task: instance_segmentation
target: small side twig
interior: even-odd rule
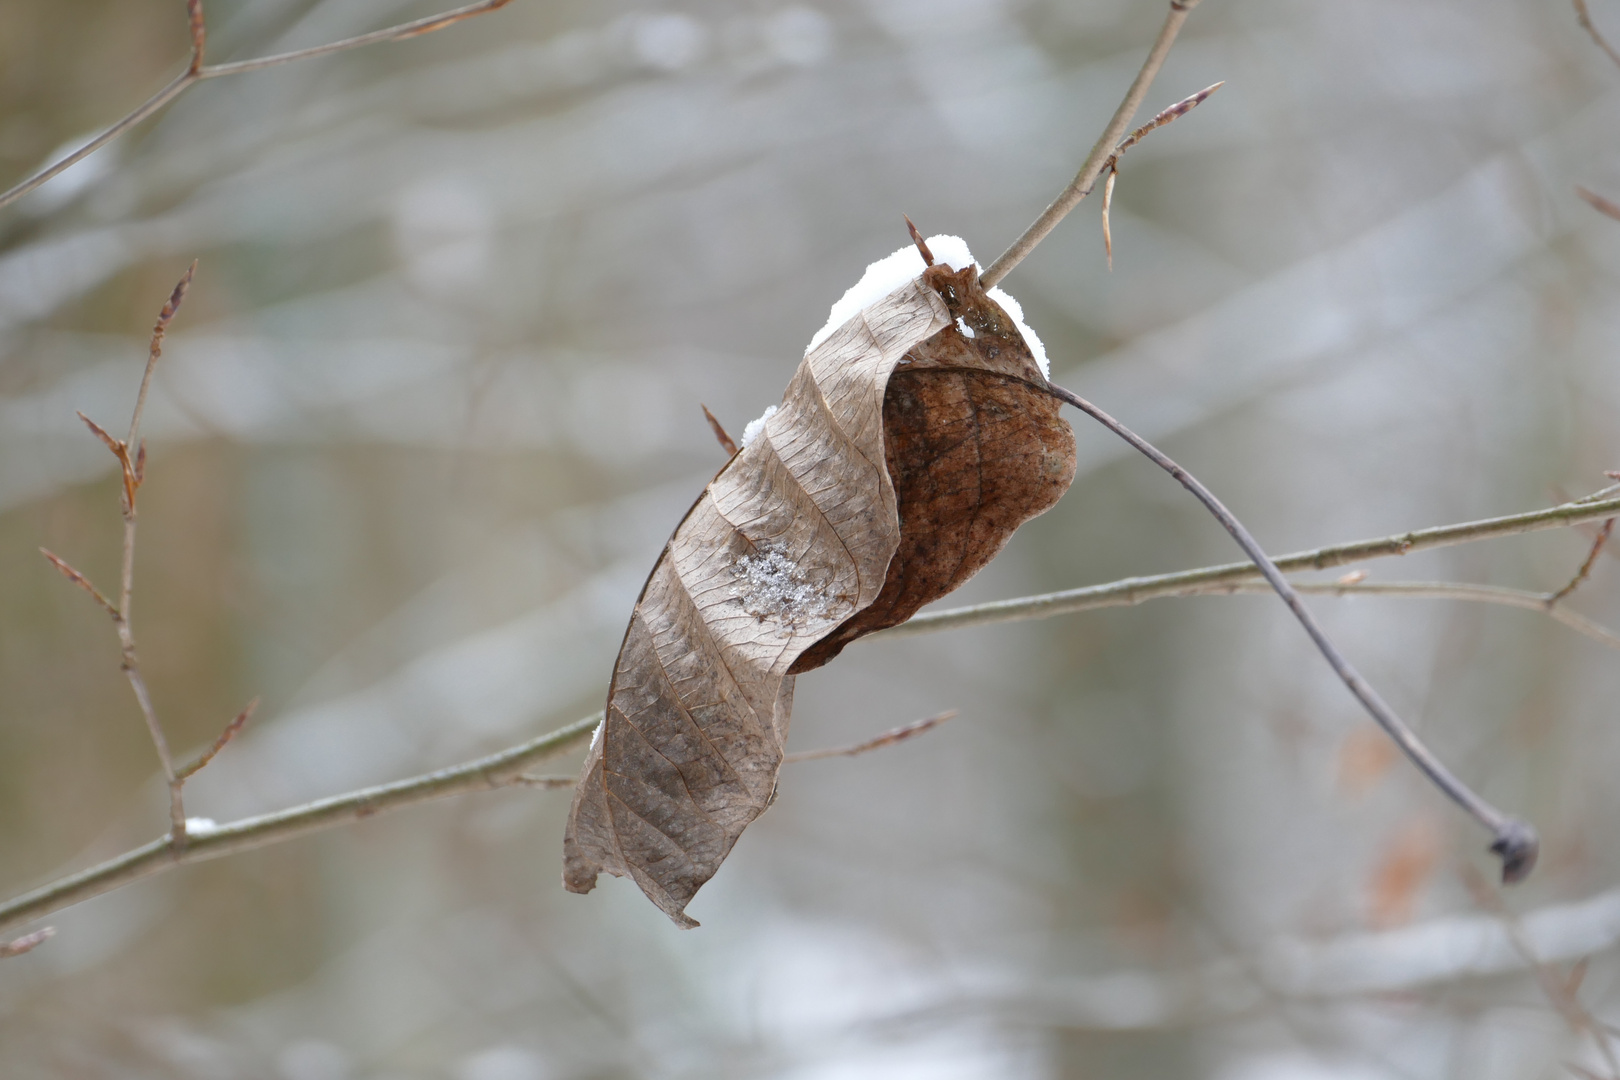
[[[1606,39],[1598,29],[1591,17],[1586,0],[1573,0],[1578,24],[1585,30],[1599,48],[1603,50],[1616,65],[1620,67],[1620,53]]]
[[[239,734],[251,718],[260,703],[256,697],[230,721],[212,745],[192,763],[179,769],[176,774],[176,781],[183,785],[187,780],[209,764],[218,753]]]
[[[82,413],[78,414],[96,437],[111,451],[119,463],[122,483],[120,503],[124,523],[119,598],[116,606],[104,596],[84,576],[54,554],[43,549],[45,556],[76,584],[85,589],[111,616],[120,642],[122,668],[132,688],[165,777],[170,793],[171,842],[176,849],[184,848],[187,837],[182,791],[185,778],[195,771],[178,774],[139,663],[132,618],[132,605],[138,513],[138,491],[144,480],[145,446],[140,437],[140,423],[155,367],[162,354],[162,341],[190,286],[197,265],[194,261],[174,288],[154,324],[147,359],[126,438],[119,440]]]
[[[1434,784],[1493,834],[1491,849],[1501,860],[1504,882],[1521,881],[1534,866],[1540,845],[1534,829],[1526,822],[1502,813],[1457,778],[1424,744],[1334,645],[1300,596],[1244,526],[1203,484],[1163,453],[1100,408],[1064,388],[1049,384],[1048,392],[1092,417],[1175,478],[1218,519],[1294,614],[1332,668],[1355,697],[1412,761]]]
[[[188,67],[149,99],[107,129],[61,160],[39,171],[0,194],[0,209],[21,198],[89,156],[162,109],[193,85],[203,80],[247,72],[380,43],[403,40],[440,30],[456,23],[506,6],[512,0],[484,0],[442,13],[381,30],[322,45],[261,58],[209,66],[203,64],[206,29],[201,0],[186,0],[192,49]]]
[[[115,621],[119,618],[119,611],[84,575],[46,548],[40,547],[40,551],[51,563],[71,581],[87,592]]]
[[[1019,238],[982,273],[981,280],[986,288],[996,285],[1033,250],[1092,189],[1120,142],[1169,53],[1186,19],[1199,0],[1171,0],[1168,12],[1157,37],[1136,77],[1102,134],[1092,148],[1072,181]]]
[[[1118,175],[1118,162],[1125,152],[1153,131],[1170,123],[1189,112],[1224,85],[1224,79],[1174,104],[1158,113],[1152,120],[1138,128],[1123,140],[1105,162],[1103,168],[1107,177],[1104,188],[1102,208],[1102,225],[1108,268],[1112,270],[1112,251],[1110,213],[1113,194]]]
[[[38,930],[5,943],[0,943],[0,959],[6,959],[28,953],[54,936],[56,932],[54,927],[45,927]]]
[[[737,445],[725,430],[721,423],[704,403],[701,408],[719,444],[729,457],[734,457],[738,451]]]
[[[1588,578],[1596,561],[1611,537],[1616,519],[1610,517],[1602,525],[1586,558],[1570,581],[1562,588],[1551,594],[1545,600],[1546,607],[1551,610],[1561,601],[1577,590]]]
[[[1576,185],[1575,190],[1578,195],[1596,210],[1616,220],[1620,220],[1620,205],[1609,199],[1581,185]]]
[[[783,757],[784,765],[840,757],[852,757],[895,744],[924,733],[955,717],[958,711],[952,709],[890,730],[870,739],[850,746],[789,753]]]

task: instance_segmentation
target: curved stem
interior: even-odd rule
[[[1049,385],[1048,392],[1097,420],[1171,475],[1206,506],[1250,558],[1274,590],[1283,599],[1334,671],[1368,712],[1412,761],[1433,783],[1494,835],[1491,851],[1502,859],[1502,881],[1510,883],[1524,879],[1535,864],[1540,841],[1530,824],[1500,812],[1454,775],[1424,744],[1331,641],[1297,592],[1244,526],[1203,484],[1163,453],[1101,409],[1063,387]]]

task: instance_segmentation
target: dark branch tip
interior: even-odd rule
[[[1536,864],[1539,853],[1539,838],[1533,826],[1519,819],[1509,819],[1499,827],[1489,850],[1502,860],[1502,880],[1504,884],[1515,884],[1527,878]]]

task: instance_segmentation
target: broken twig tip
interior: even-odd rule
[[[1525,821],[1510,818],[1500,826],[1489,850],[1500,858],[1502,863],[1501,879],[1504,884],[1514,884],[1524,880],[1533,870],[1539,854],[1539,838],[1534,828]]]
[[[930,267],[934,265],[934,258],[915,225],[908,216],[903,215],[910,235],[926,265]]]

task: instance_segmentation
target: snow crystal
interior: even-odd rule
[[[826,324],[815,334],[806,350],[807,355],[848,320],[885,297],[905,283],[918,277],[926,267],[915,245],[909,244],[887,257],[869,265],[859,282],[845,293],[832,307]],[[1021,305],[997,286],[989,290],[987,294],[1007,312],[1024,338],[1043,374],[1049,377],[1049,364],[1043,344],[1024,321]],[[925,241],[937,263],[943,263],[958,271],[976,263],[965,241],[955,235],[935,235]],[[966,337],[973,334],[964,326]],[[749,436],[744,433],[745,446]]]
[[[589,749],[594,752],[600,740],[605,726],[605,715],[604,718],[594,729]]]
[[[743,590],[738,599],[748,613],[758,618],[797,624],[807,620],[830,617],[831,609],[823,589],[807,579],[797,564],[779,550],[766,549],[757,553],[741,556],[733,567],[733,575],[743,583]]]
[[[986,294],[1006,311],[1023,337],[1044,377],[1050,378],[1049,361],[1042,342],[1032,329],[1025,323],[1021,306],[1013,297],[998,287],[991,287]]]
[[[745,426],[741,438],[741,445],[746,448],[763,430],[766,423],[778,410],[778,406],[772,405],[767,407],[762,415]]]
[[[964,319],[959,316],[956,320],[956,324],[960,332],[966,337],[970,339],[974,338],[976,335],[973,329],[965,323]]]
[[[205,817],[188,817],[185,821],[185,830],[188,835],[196,836],[205,835],[216,831],[220,828],[213,819]]]

